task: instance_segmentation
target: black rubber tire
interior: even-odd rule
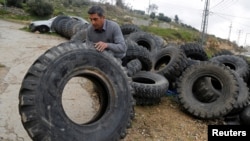
[[[105,51],[101,53],[96,51],[93,47],[88,47],[84,44],[80,43],[68,42],[59,45],[48,50],[35,61],[29,69],[23,80],[19,94],[19,113],[21,117],[22,123],[32,140],[41,141],[45,140],[60,141],[80,141],[84,140],[93,141],[116,141],[126,136],[126,128],[130,126],[131,119],[133,116],[133,105],[134,101],[132,95],[131,79],[127,75],[124,67],[122,67],[119,61],[109,53]],[[61,100],[63,88],[71,78],[76,76],[84,77],[84,76],[98,84],[99,88],[102,90],[100,95],[101,108],[95,117],[87,123],[83,124],[78,124],[71,121],[65,113],[63,109]]]
[[[205,79],[201,79],[196,83],[197,91],[195,91],[201,95],[199,96],[204,96],[200,99],[205,99],[202,101],[212,101],[217,98],[221,95],[221,86],[219,86],[219,83],[221,82],[216,82],[211,79],[211,77],[205,77]],[[235,72],[232,73],[234,74],[238,84],[239,85],[239,89],[238,96],[237,100],[233,106],[233,109],[226,115],[227,117],[230,116],[236,115],[248,105],[250,101],[250,96],[249,89],[243,79]]]
[[[70,40],[73,41],[85,41],[86,39],[87,27],[85,28],[83,28],[75,33],[71,38]]]
[[[151,52],[153,52],[156,48],[156,42],[153,35],[147,32],[139,31],[141,32],[134,32],[130,34],[128,34],[130,35],[126,38],[129,39],[135,42],[139,45],[142,46]]]
[[[88,24],[80,24],[78,25],[82,28],[78,28],[80,29],[78,30],[75,29],[75,25],[79,23],[79,21],[75,21],[75,22],[71,24],[68,28],[68,31],[67,31],[70,38],[70,39],[75,38],[77,38],[72,36],[76,36],[74,35],[78,33],[77,32],[84,30],[86,30],[88,26]],[[81,33],[81,40],[85,40],[86,38],[86,33]]]
[[[197,79],[195,83],[194,82],[194,87],[193,91],[194,95],[196,95],[199,100],[203,102],[211,102],[217,99],[221,94],[221,87],[219,82],[211,77],[202,77],[198,79]],[[216,87],[218,88],[215,88]]]
[[[123,34],[124,35],[128,35],[134,32],[137,32],[142,30],[136,25],[134,24],[124,24],[120,26],[121,30]]]
[[[160,98],[164,96],[168,90],[169,84],[168,80],[163,76],[159,74],[153,72],[147,71],[140,71],[132,76],[132,86],[134,89],[134,96],[144,98]]]
[[[245,108],[249,105],[250,101],[250,94],[249,89],[246,82],[235,72],[234,73],[237,79],[239,87],[239,91],[237,100],[233,107],[234,108],[230,111],[228,115],[237,115]]]
[[[142,97],[144,98],[134,96],[135,102],[136,100],[136,105],[141,106],[150,106],[159,105],[161,101],[161,98],[146,98]]]
[[[82,24],[81,22],[77,22],[73,27],[73,31],[75,34],[80,31],[87,28],[89,24]]]
[[[156,43],[156,49],[160,49],[166,47],[167,45],[166,41],[160,36],[156,35],[153,35],[153,37]]]
[[[222,49],[221,50],[213,54],[212,57],[214,57],[222,55],[233,55],[235,54],[230,51],[231,50]]]
[[[140,72],[142,69],[142,65],[140,61],[141,60],[136,59],[131,60],[130,62],[128,62],[126,67],[128,72],[128,76],[131,77],[138,72]]]
[[[152,60],[150,52],[145,48],[136,44],[135,42],[129,39],[126,39],[125,42],[128,48],[126,54],[127,55],[123,58],[122,59],[123,66],[126,66],[128,62],[134,59],[139,59],[142,65],[142,70],[148,71],[152,69]]]
[[[65,15],[60,15],[56,17],[53,21],[51,25],[51,30],[57,32],[58,23],[63,19],[70,19],[70,17]]]
[[[227,66],[239,74],[239,76],[243,78],[245,80],[247,80],[248,79],[249,69],[248,63],[242,58],[238,56],[234,55],[222,55],[214,57],[209,60],[210,61],[218,63],[223,64],[226,66]]]
[[[37,28],[40,33],[48,33],[50,30],[51,29],[47,26],[43,25],[38,27]]]
[[[250,105],[248,105],[240,114],[239,116],[240,118],[241,125],[250,125]]]
[[[76,21],[77,23],[77,20],[72,18],[67,22],[66,22],[62,29],[62,35],[68,39],[70,39],[72,35],[73,34],[69,34],[73,32],[72,30],[72,26],[73,26]]]
[[[190,66],[184,71],[177,84],[178,99],[184,110],[188,113],[196,117],[203,119],[213,119],[222,117],[229,113],[233,109],[233,105],[234,105],[238,97],[239,88],[237,80],[234,75],[232,70],[222,64],[218,64],[213,62],[204,61],[199,64]],[[221,95],[217,99],[207,102],[201,102],[193,92],[195,88],[194,85],[198,79],[205,77],[212,77],[220,82],[221,90]]]
[[[180,46],[180,47],[184,52],[188,59],[189,58],[190,58],[194,60],[207,61],[208,59],[208,57],[203,47],[197,43],[187,43],[185,44]]]
[[[70,20],[70,18],[66,19],[68,18],[65,18],[60,20],[55,28],[56,33],[62,36],[63,37],[64,37],[63,34],[63,29],[68,21]]]
[[[166,77],[170,83],[175,82],[176,78],[178,78],[182,73],[185,68],[186,68],[187,64],[187,58],[184,53],[181,49],[175,46],[169,46],[165,48],[163,48],[154,54],[153,55],[152,60],[153,58],[153,67],[151,71],[153,71]]]

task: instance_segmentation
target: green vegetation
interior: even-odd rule
[[[148,32],[161,36],[166,40],[176,40],[187,42],[191,42],[198,41],[199,37],[199,33],[197,32],[186,29],[183,29],[179,30],[181,29],[175,30],[177,29],[165,28],[167,29],[157,27],[141,26],[142,30]]]

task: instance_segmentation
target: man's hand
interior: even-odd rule
[[[108,46],[108,44],[104,42],[100,42],[102,41],[95,43],[94,47],[99,51],[101,52],[105,50]]]

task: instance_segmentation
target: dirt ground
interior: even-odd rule
[[[0,108],[0,141],[26,141],[31,140],[22,125],[18,110],[18,92],[20,88],[21,82],[25,74],[35,59],[48,49],[58,44],[67,41],[63,38],[49,35],[44,35],[36,33],[30,33],[19,29],[27,25],[12,23],[0,19]],[[207,124],[218,124],[218,121],[205,121],[196,119],[182,111],[182,110],[175,97],[171,96],[164,97],[159,105],[151,106],[135,106],[135,118],[132,122],[132,127],[128,129],[128,134],[122,141],[197,141],[207,141]]]

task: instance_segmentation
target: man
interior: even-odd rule
[[[113,52],[114,56],[121,59],[126,55],[127,47],[124,40],[120,27],[116,22],[109,20],[105,19],[104,12],[104,10],[99,6],[92,6],[88,11],[90,22],[91,20],[91,24],[87,29],[86,43],[92,43],[97,50],[101,52],[105,50],[109,50]]]

